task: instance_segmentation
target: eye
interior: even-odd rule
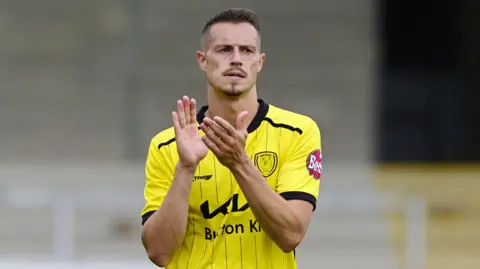
[[[227,53],[225,52],[230,52],[231,50],[231,48],[229,47],[223,47],[219,49],[218,52]]]
[[[251,48],[245,47],[243,47],[241,48],[242,52],[248,53],[249,54],[254,52]]]

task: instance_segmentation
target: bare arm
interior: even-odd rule
[[[163,267],[170,263],[176,250],[183,240],[185,235],[188,220],[189,200],[193,177],[198,163],[208,154],[208,149],[203,143],[199,134],[196,122],[196,101],[185,96],[182,99],[177,101],[178,112],[173,112],[172,117],[175,133],[175,138],[180,161],[176,165],[174,178],[160,207],[144,224],[142,235],[142,241],[145,248],[151,261],[157,265]]]
[[[183,240],[187,225],[189,198],[193,177],[195,172],[195,168],[187,167],[179,163],[176,167],[175,176],[171,186],[161,206],[145,223],[142,232],[142,242],[147,251],[149,257],[152,262],[161,267],[166,266],[171,260],[177,248]]]
[[[194,168],[184,166],[179,163],[176,167],[175,177],[162,205],[145,223],[142,232],[142,242],[147,251],[150,260],[157,265],[162,267],[167,265],[171,260],[177,248],[183,240],[187,225],[188,212],[190,191],[195,170]]]
[[[251,209],[258,221],[260,225],[274,242],[286,253],[294,250],[300,243],[305,235],[312,213],[313,206],[309,202],[298,200],[292,200],[288,201],[272,190],[251,160],[246,156],[245,161],[233,167],[232,172],[235,177],[245,196]]]

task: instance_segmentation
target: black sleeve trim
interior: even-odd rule
[[[163,142],[159,144],[158,143],[157,149],[159,149],[164,146],[166,146],[174,142],[175,142],[175,138],[176,137],[172,138],[165,142]]]
[[[144,225],[144,223],[157,211],[153,210],[155,211],[150,211],[145,213],[145,214],[142,215],[142,225]]]
[[[311,211],[315,211],[316,207],[316,198],[311,194],[305,192],[297,191],[291,191],[287,192],[280,193],[280,195],[286,200],[301,200],[309,202],[313,206],[313,210]]]

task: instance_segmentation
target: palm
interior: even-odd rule
[[[186,163],[191,164],[195,164],[202,160],[208,153],[208,149],[202,140],[197,128],[197,124],[189,124],[179,131],[176,136],[177,142],[177,147],[180,159]]]
[[[183,100],[179,100],[177,103],[178,112],[173,112],[173,119],[178,153],[180,159],[184,164],[193,166],[199,163],[208,153],[208,149],[202,140],[197,128],[196,119],[196,101],[185,96],[184,95]]]

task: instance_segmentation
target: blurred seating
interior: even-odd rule
[[[17,159],[74,159],[117,160],[125,158],[128,142],[135,145],[136,155],[143,156],[150,138],[161,129],[170,125],[170,109],[174,109],[174,100],[181,94],[193,95],[203,103],[205,87],[204,77],[195,60],[195,53],[199,45],[199,34],[206,19],[223,9],[237,6],[239,2],[210,0],[201,4],[154,1],[45,0],[34,4],[27,0],[0,3],[0,35],[3,41],[0,45],[0,105],[0,119],[2,133],[0,158]],[[272,4],[265,2],[253,2],[246,6],[259,12],[263,25],[263,47],[268,56],[260,81],[260,94],[270,102],[310,115],[320,123],[325,136],[329,136],[330,159],[363,157],[368,150],[369,103],[373,102],[370,84],[373,58],[369,19],[373,12],[368,0],[325,0],[314,2],[303,0],[296,2],[281,0]],[[131,12],[135,7],[136,2],[139,13],[134,22],[130,21]],[[127,39],[129,27],[135,27],[135,34]],[[128,82],[133,87],[130,94],[125,88]],[[136,76],[136,81],[128,81],[131,72]],[[350,135],[353,131],[357,134],[353,139]],[[128,123],[129,115],[134,118]]]
[[[461,167],[447,166],[443,167],[413,166],[388,166],[380,168],[375,180],[380,189],[391,191],[392,190],[400,191],[405,197],[418,196],[426,199],[429,211],[428,222],[428,269],[438,269],[459,268],[466,269],[480,268],[480,198],[478,192],[480,188],[480,167]],[[390,214],[392,229],[399,253],[403,256],[404,232],[404,216],[400,214]]]

